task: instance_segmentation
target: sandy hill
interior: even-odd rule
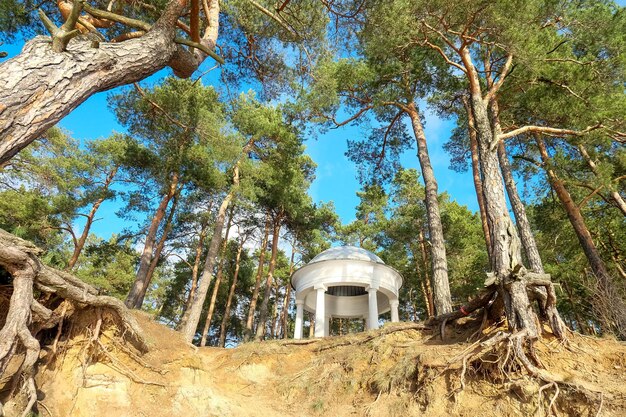
[[[72,327],[91,330],[70,332],[70,337],[59,342],[56,355],[47,349],[37,380],[40,394],[37,410],[40,416],[124,417],[129,416],[163,417],[222,416],[529,416],[537,415],[580,416],[626,416],[626,345],[617,341],[572,335],[567,346],[547,336],[537,343],[537,354],[546,369],[564,383],[548,384],[529,376],[518,366],[501,367],[502,357],[507,351],[485,351],[480,360],[464,360],[468,353],[480,348],[484,333],[497,331],[491,328],[477,334],[478,325],[470,321],[447,328],[445,342],[438,333],[417,324],[398,324],[365,333],[315,340],[249,343],[233,349],[195,348],[185,343],[177,333],[155,322],[145,315],[136,313],[153,349],[140,357],[117,336],[114,327],[103,325],[98,342],[92,340],[93,328],[76,321]]]

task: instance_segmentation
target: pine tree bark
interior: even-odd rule
[[[183,309],[183,314],[177,328],[178,331],[183,328],[188,319],[188,314],[189,308],[194,298],[197,286],[199,269],[200,266],[204,243],[206,236],[209,222],[207,217],[202,223],[200,232],[198,237],[198,241],[195,250],[195,257],[192,271],[190,291]]]
[[[213,233],[199,284],[194,298],[189,309],[188,321],[182,327],[182,332],[186,340],[191,343],[194,339],[202,310],[211,281],[213,270],[222,240],[222,233],[225,220],[226,212],[235,195],[235,191],[239,185],[239,161],[235,165],[233,175],[233,184],[230,190],[220,205],[214,227]]]
[[[433,317],[436,315],[433,297],[433,293],[431,285],[431,280],[428,272],[430,268],[429,267],[428,257],[426,249],[424,233],[421,227],[419,230],[419,237],[418,235],[421,256],[423,265],[423,270],[424,272],[422,284],[424,288],[425,300],[427,308],[428,317]]]
[[[125,303],[128,308],[141,308],[141,305],[137,306],[140,295],[144,290],[144,288],[147,284],[147,276],[150,265],[154,255],[154,248],[156,241],[158,230],[165,215],[168,206],[173,197],[176,192],[178,184],[178,174],[174,173],[167,192],[163,196],[151,221],[142,253],[136,278],[126,299]]]
[[[254,319],[260,288],[261,280],[264,268],[266,251],[271,227],[271,219],[269,211],[266,216],[266,219],[264,236],[261,243],[260,252],[255,282],[255,286],[251,297],[245,329],[244,330],[244,343],[252,339]]]
[[[291,288],[291,284],[290,282],[286,284],[285,297],[283,302],[283,306],[281,314],[281,318],[282,338],[285,339],[287,338],[288,330],[288,311],[290,306]],[[292,251],[290,259],[289,273],[289,277],[291,277],[294,269],[295,247],[296,242],[295,239],[292,243]]]
[[[513,210],[521,242],[531,270],[538,273],[544,273],[543,265],[526,213],[524,205],[519,196],[506,150],[504,141],[499,141],[497,149],[498,157],[503,178],[511,206]],[[491,109],[492,127],[494,133],[498,138],[502,133],[499,117],[499,106],[495,96],[490,103]]]
[[[96,214],[102,203],[105,201],[106,197],[102,196],[95,201],[89,213],[86,217],[86,223],[80,236],[74,248],[73,253],[68,263],[66,270],[71,271],[74,267],[83,249],[88,236]],[[103,185],[102,193],[106,194],[116,175],[119,167],[114,167],[107,176]]]
[[[275,280],[273,286],[274,298],[274,302],[272,310],[272,314],[270,322],[271,323],[270,328],[270,336],[273,340],[277,337],[279,320],[278,319],[279,291],[278,284]]]
[[[521,251],[518,234],[507,210],[505,193],[493,136],[492,129],[487,107],[488,103],[483,98],[478,74],[468,50],[464,48],[459,52],[469,81],[470,102],[472,114],[476,127],[480,164],[483,174],[483,191],[489,228],[492,241],[492,263],[493,277],[503,304],[509,329],[512,333],[524,329],[528,338],[532,340],[538,338],[538,329],[536,323],[536,317],[532,311],[526,289],[527,284],[524,279],[517,279],[513,272],[521,266]]]
[[[472,165],[473,182],[474,182],[481,221],[488,256],[491,260],[491,247],[492,249],[491,236],[488,224],[484,197],[480,164],[478,152],[478,144],[475,124],[469,101],[466,96],[463,99],[464,106],[467,114],[468,124],[468,132]]]
[[[536,136],[535,141],[538,147],[544,167],[550,183],[560,201],[573,228],[583,251],[597,280],[597,296],[593,303],[602,325],[604,329],[613,331],[622,339],[626,339],[626,304],[620,296],[593,240],[578,206],[573,201],[563,182],[550,166],[550,158],[543,138]]]
[[[239,246],[237,251],[235,265],[235,269],[230,287],[225,309],[220,328],[220,334],[218,346],[224,348],[225,344],[228,327],[228,323],[230,319],[230,313],[232,302],[237,284],[240,267],[240,262],[244,244],[245,244],[245,239],[242,239]]]
[[[411,121],[417,144],[418,156],[425,185],[425,198],[431,247],[431,255],[432,277],[435,309],[438,314],[445,314],[452,311],[452,305],[449,284],[445,244],[438,203],[438,188],[433,169],[429,157],[426,138],[415,103],[411,102],[406,108]]]
[[[231,206],[225,233],[219,257],[219,263],[217,269],[216,278],[214,282],[214,285],[202,333],[200,344],[201,347],[206,346],[206,342],[215,308],[217,298],[223,277],[223,273],[225,258],[229,235],[233,218],[234,206]]]
[[[93,94],[141,80],[168,66],[172,67],[178,76],[189,77],[208,55],[196,50],[192,53],[174,41],[177,29],[176,22],[188,3],[184,0],[171,0],[158,20],[146,34],[138,38],[119,43],[101,42],[97,47],[93,47],[91,38],[79,37],[72,39],[63,53],[54,52],[51,46],[50,37],[38,36],[27,43],[19,55],[0,64],[0,142],[0,166],[54,125]],[[216,29],[201,41],[209,49],[214,50],[218,34]],[[211,18],[216,19],[220,9],[214,6]]]
[[[274,219],[272,239],[272,249],[265,286],[264,298],[259,309],[259,316],[255,336],[255,340],[261,340],[264,338],[268,316],[269,301],[272,287],[274,270],[276,265],[276,260],[278,253],[278,248],[279,234],[281,226],[283,213],[282,210],[275,215]]]
[[[159,261],[170,231],[171,231],[173,218],[176,211],[178,200],[178,192],[173,197],[173,202],[164,225],[163,231],[158,243],[157,244],[153,258],[146,274],[145,283],[137,297],[134,307],[136,309],[141,309],[146,294]]]

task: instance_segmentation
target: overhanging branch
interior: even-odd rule
[[[544,126],[540,126],[530,125],[515,129],[511,131],[499,135],[490,146],[491,150],[495,149],[500,141],[504,140],[524,134],[531,133],[537,133],[555,136],[581,136],[590,132],[605,127],[600,123],[590,126],[582,130],[563,129]]]

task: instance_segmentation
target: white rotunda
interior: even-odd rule
[[[398,294],[403,282],[402,276],[394,269],[386,264],[376,255],[364,249],[352,246],[342,246],[331,248],[320,253],[308,263],[294,272],[291,278],[291,284],[295,291],[296,303],[295,339],[302,339],[304,309],[315,314],[315,337],[329,336],[329,323],[331,318],[364,318],[368,329],[378,329],[378,315],[391,310],[391,322],[399,322],[398,309]]]

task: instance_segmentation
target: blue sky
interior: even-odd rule
[[[346,223],[355,219],[355,208],[359,201],[355,193],[361,188],[356,178],[356,165],[345,156],[347,149],[346,139],[355,139],[369,134],[365,127],[345,126],[306,139],[306,152],[311,156],[318,166],[315,180],[310,189],[310,194],[316,202],[324,202],[333,201],[342,222]],[[425,127],[431,159],[441,192],[446,191],[461,204],[467,205],[471,210],[478,210],[470,172],[459,174],[448,169],[449,157],[442,147],[449,137],[454,122],[450,120],[442,120],[433,114],[427,113]],[[72,136],[83,141],[106,137],[115,131],[120,132],[125,131],[107,105],[107,96],[110,92],[102,92],[92,96],[62,120],[59,125],[70,132]],[[101,207],[97,221],[92,228],[95,233],[106,238],[130,225],[114,217],[115,213],[121,206],[121,202],[110,202]],[[402,164],[408,168],[419,168],[415,150],[411,149],[402,156]],[[22,45],[17,43],[12,45],[3,45],[1,49],[9,53],[8,59],[20,52]],[[217,70],[203,77],[204,84],[218,87]],[[156,82],[169,74],[169,70],[164,70],[143,81],[143,85]],[[206,70],[212,66],[213,62],[205,62],[202,69]],[[232,95],[240,92],[231,91]]]
[[[306,139],[307,152],[318,165],[316,178],[310,189],[311,197],[318,202],[333,201],[343,223],[347,223],[355,219],[355,208],[359,201],[355,193],[361,188],[356,178],[356,165],[345,156],[347,148],[346,139],[355,139],[368,135],[364,123],[363,127],[346,126]],[[425,129],[432,163],[439,186],[439,192],[448,192],[452,199],[474,211],[478,210],[471,172],[458,173],[449,169],[449,156],[442,147],[449,137],[454,124],[453,120],[442,120],[432,113],[426,112]],[[92,96],[60,122],[60,126],[70,132],[75,138],[85,141],[109,136],[114,131],[124,131],[107,105],[107,91]],[[101,206],[97,221],[92,228],[95,233],[105,238],[131,225],[116,218],[115,213],[121,206],[121,202],[110,202]],[[406,152],[401,159],[405,168],[419,168],[415,148]],[[9,53],[8,59],[18,54],[23,44],[18,42],[11,45],[2,45],[0,49]],[[204,84],[218,86],[218,71],[214,71],[203,77]],[[169,70],[164,70],[143,81],[142,84],[153,83],[169,74]],[[215,64],[207,59],[198,73],[205,71]],[[626,0],[617,0],[620,6],[626,5]],[[232,95],[240,92],[231,91]]]

